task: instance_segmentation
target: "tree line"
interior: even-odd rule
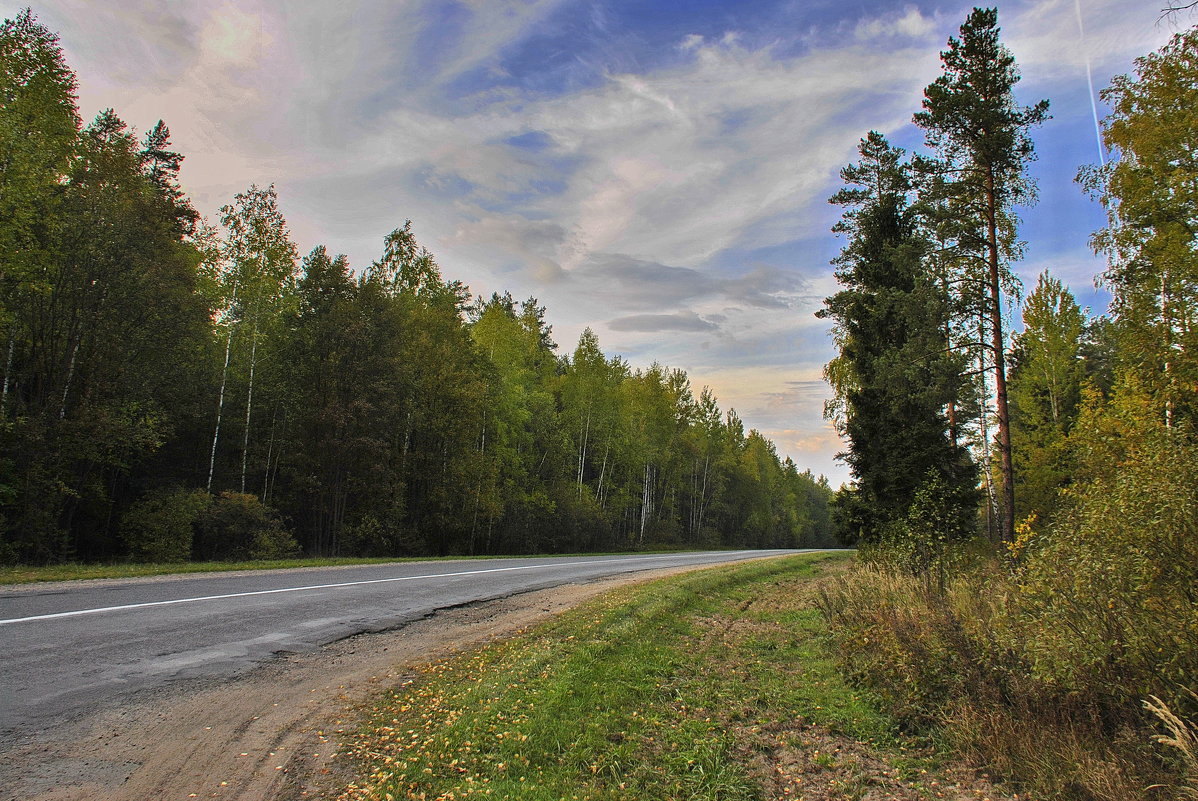
[[[850,538],[881,542],[934,513],[938,535],[961,540],[982,531],[995,541],[1014,542],[1019,526],[1053,517],[1062,491],[1087,469],[1078,461],[1088,446],[1068,443],[1080,419],[1135,407],[1138,416],[1181,437],[1190,431],[1198,382],[1192,347],[1195,306],[1196,208],[1192,123],[1184,111],[1194,96],[1195,33],[1178,34],[1166,48],[1137,62],[1139,75],[1118,77],[1102,96],[1113,108],[1103,127],[1111,162],[1080,169],[1077,180],[1107,211],[1110,225],[1094,235],[1091,245],[1109,261],[1099,280],[1114,296],[1108,313],[1090,319],[1061,280],[1045,270],[1027,296],[1010,266],[1022,257],[1018,210],[1035,202],[1035,188],[1025,168],[1035,156],[1030,131],[1048,118],[1048,100],[1024,107],[1013,94],[1020,76],[1010,51],[1000,42],[996,9],[975,9],[942,54],[943,74],[925,90],[923,107],[912,120],[926,134],[926,151],[910,155],[872,131],[858,145],[860,159],[841,170],[846,185],[830,201],[846,208],[835,230],[846,242],[835,263],[842,288],[819,314],[831,320],[839,354],[824,371],[836,394],[825,410],[845,436],[854,482],[835,502]],[[1012,336],[1010,318],[1021,305],[1022,330]],[[940,498],[934,511],[924,501]]]
[[[832,543],[828,482],[779,457],[775,447],[680,371],[655,364],[641,370],[604,353],[588,328],[571,354],[559,355],[542,305],[505,294],[476,299],[463,283],[447,279],[407,222],[386,236],[379,259],[356,273],[344,257],[319,246],[300,258],[272,187],[249,187],[221,209],[215,225],[200,217],[179,185],[181,162],[162,121],[140,138],[109,109],[84,126],[76,109],[75,80],[56,37],[27,10],[0,28],[0,320],[4,366],[0,411],[0,560],[30,562],[131,558],[153,560],[267,557],[299,552],[315,555],[395,555],[548,552],[658,547],[784,547]]]
[[[1019,73],[1000,37],[996,10],[975,9],[942,54],[943,75],[927,88],[915,122],[926,134],[927,151],[910,156],[873,132],[860,141],[858,161],[843,168],[846,187],[831,199],[846,208],[837,229],[846,242],[836,263],[842,289],[825,302],[840,351],[825,371],[837,394],[826,410],[845,434],[854,481],[833,500],[847,535],[861,544],[864,565],[821,598],[846,670],[879,694],[907,728],[929,730],[990,772],[1039,797],[1117,800],[1198,794],[1198,545],[1198,332],[1198,27],[1181,32],[1101,93],[1110,110],[1100,129],[1111,160],[1079,169],[1077,180],[1102,205],[1108,220],[1089,242],[1108,265],[1097,279],[1113,296],[1107,313],[1090,318],[1061,279],[1045,270],[1025,297],[1010,267],[1021,255],[1017,214],[1036,197],[1025,167],[1034,154],[1029,131],[1046,118],[1047,104],[1020,105],[1013,92]],[[1019,307],[1023,329],[1011,336],[1009,319]]]

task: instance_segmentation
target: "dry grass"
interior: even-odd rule
[[[907,730],[934,734],[972,764],[1012,783],[1033,797],[1105,801],[1170,798],[1169,789],[1189,781],[1187,792],[1194,793],[1195,728],[1159,703],[1149,707],[1171,732],[1153,742],[1152,719],[1095,683],[1089,686],[1076,680],[1088,674],[1078,671],[1068,689],[1033,661],[1023,646],[1031,637],[1020,615],[1018,586],[1002,571],[989,568],[961,573],[940,592],[917,578],[863,565],[850,574],[827,584],[818,601],[833,631],[839,656],[853,680],[879,694]],[[1169,746],[1181,756],[1173,759],[1161,746]],[[1180,761],[1184,767],[1182,775],[1173,767]]]
[[[1198,799],[1198,725],[1191,721],[1186,721],[1173,712],[1160,698],[1153,696],[1145,702],[1145,708],[1156,716],[1167,729],[1168,735],[1156,735],[1155,741],[1176,750],[1183,767],[1185,785],[1177,788],[1181,798]],[[1198,695],[1190,690],[1189,694],[1198,700]]]

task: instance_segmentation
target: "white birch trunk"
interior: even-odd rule
[[[8,341],[6,364],[3,385],[2,393],[0,393],[0,418],[6,417],[7,403],[7,396],[9,391],[11,370],[14,356],[15,338],[10,329]]]
[[[248,458],[248,446],[250,437],[252,405],[254,382],[254,376],[256,364],[257,324],[255,323],[252,336],[251,357],[247,395],[246,418],[243,439],[243,454],[241,474],[240,492],[245,493]]]
[[[79,345],[78,339],[73,346],[69,362],[67,375],[60,403],[60,408],[58,416],[60,420],[64,419],[67,401],[75,369]]]
[[[210,462],[208,478],[206,488],[211,491],[214,476],[215,460],[221,426],[224,400],[231,355],[231,346],[233,335],[233,325],[231,320],[230,322],[226,345],[226,350],[218,399],[218,404],[214,432],[210,454]],[[234,283],[232,302],[235,306],[238,286]]]

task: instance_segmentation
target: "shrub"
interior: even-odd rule
[[[122,519],[121,530],[130,558],[136,561],[155,562],[186,562],[192,554],[195,523],[212,502],[212,497],[204,490],[189,490],[175,487],[151,491],[131,506]]]
[[[283,526],[274,510],[262,504],[256,496],[242,493],[223,492],[215,498],[199,518],[194,555],[199,560],[236,560],[284,558],[298,553],[298,544]]]
[[[1026,648],[1037,677],[1067,692],[1099,694],[1113,705],[1135,708],[1151,693],[1185,714],[1198,712],[1194,698],[1180,689],[1198,673],[1198,450],[1179,433],[1161,427],[1140,430],[1120,462],[1067,495],[1066,514],[1059,515],[1038,546],[1033,538],[1028,562],[1019,575],[1022,593],[1017,613],[1025,622]]]

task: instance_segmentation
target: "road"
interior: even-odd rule
[[[569,583],[587,582],[607,576],[655,569],[718,564],[797,551],[741,551],[651,555],[463,560],[143,579],[112,580],[0,587],[0,739],[10,742],[94,713],[142,691],[187,679],[228,677],[282,653],[303,653],[356,634],[392,629],[426,617],[439,610]]]

